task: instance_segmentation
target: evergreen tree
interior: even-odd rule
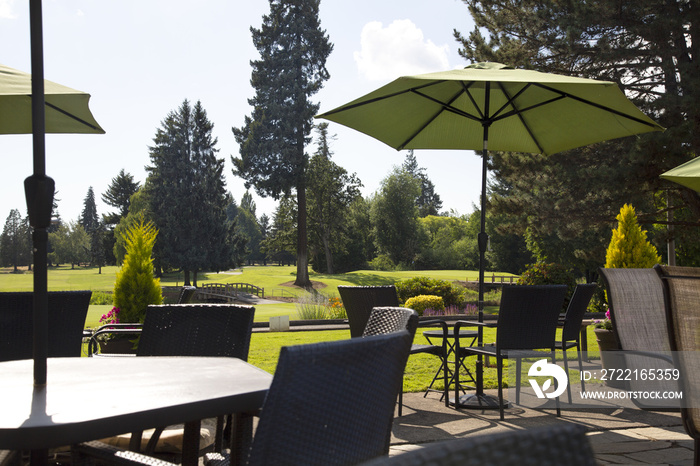
[[[121,219],[126,217],[129,213],[130,199],[132,195],[138,191],[140,184],[134,180],[133,176],[121,169],[118,175],[112,179],[108,189],[101,196],[102,201],[109,205],[118,209],[117,212],[104,215],[106,224],[117,224]]]
[[[409,150],[403,165],[404,169],[415,177],[421,181],[421,193],[417,199],[416,204],[418,208],[419,217],[426,217],[430,215],[436,216],[440,214],[440,209],[442,209],[442,201],[439,196],[435,191],[434,185],[425,172],[425,168],[419,167],[413,150]]]
[[[261,242],[261,251],[264,252],[269,260],[278,262],[281,265],[293,262],[295,241],[296,225],[295,220],[297,217],[293,200],[287,197],[283,197],[280,201],[275,211],[269,233],[265,239]]]
[[[310,161],[308,173],[309,182],[308,187],[308,208],[309,228],[323,252],[325,259],[325,267],[319,267],[315,270],[331,274],[335,273],[333,261],[333,253],[341,251],[345,248],[347,228],[346,218],[350,204],[360,195],[359,188],[363,185],[355,175],[349,175],[346,170],[330,160],[331,154],[328,142],[327,123],[322,123],[317,127],[318,133],[318,149]]]
[[[618,228],[613,230],[612,237],[607,251],[605,268],[649,268],[662,261],[658,254],[656,248],[648,242],[646,235],[646,231],[642,230],[637,220],[635,210],[630,204],[625,204],[621,209],[617,217],[618,223]]]
[[[154,277],[154,271],[152,253],[155,242],[159,232],[151,222],[144,222],[142,217],[139,221],[126,230],[124,238],[126,245],[126,254],[122,268],[117,273],[113,296],[114,307],[119,308],[119,318],[121,323],[132,323],[143,322],[147,305],[156,304],[161,304],[163,300],[160,280]]]
[[[0,240],[0,259],[3,266],[12,266],[16,273],[19,266],[31,264],[32,256],[31,228],[27,218],[22,218],[19,210],[12,209],[6,220]]]
[[[314,117],[320,107],[309,99],[320,90],[323,82],[329,78],[325,63],[333,48],[324,30],[320,28],[319,11],[320,0],[270,0],[270,14],[264,16],[261,29],[251,28],[253,42],[261,58],[251,62],[252,69],[251,83],[257,93],[249,102],[253,108],[251,116],[246,116],[243,127],[232,129],[240,148],[240,158],[232,157],[234,174],[246,179],[246,186],[254,186],[260,196],[271,196],[276,199],[296,193],[297,207],[297,272],[295,285],[309,287],[307,239],[307,203],[306,199],[308,156],[304,150],[309,141]]]
[[[84,206],[78,222],[90,236],[99,226],[100,222],[97,211],[94,192],[92,186],[90,186],[84,200]]]
[[[245,210],[251,214],[255,217],[256,215],[256,205],[249,191],[246,191],[243,195],[241,202],[240,208]]]
[[[235,264],[233,224],[227,220],[227,208],[231,202],[230,195],[226,191],[223,176],[224,160],[217,158],[216,139],[212,135],[213,124],[209,120],[199,100],[193,107],[185,100],[179,109],[169,114],[157,131],[150,151],[151,165],[145,168],[149,174],[146,186],[146,195],[152,217],[160,232],[160,240],[156,246],[156,255],[164,266],[184,269],[186,285],[197,284],[197,272],[203,270],[224,270]],[[194,278],[190,282],[191,272]]]

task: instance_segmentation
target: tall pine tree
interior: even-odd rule
[[[308,157],[304,147],[310,142],[313,118],[320,106],[309,99],[319,91],[324,81],[330,78],[325,63],[333,47],[325,31],[320,28],[319,11],[320,0],[270,0],[270,13],[264,16],[261,29],[251,28],[253,42],[261,58],[251,62],[252,68],[251,83],[257,94],[248,102],[253,108],[251,116],[246,116],[243,128],[232,128],[240,148],[240,158],[232,157],[234,174],[246,179],[246,186],[253,186],[261,196],[271,196],[276,200],[295,191],[297,203],[297,286],[309,287],[307,233],[307,202],[306,198]]]
[[[206,113],[199,101],[192,107],[186,99],[178,110],[170,113],[157,131],[150,151],[151,165],[146,168],[149,175],[145,188],[152,216],[159,231],[159,239],[155,246],[155,251],[163,266],[183,269],[185,273],[185,285],[197,284],[197,272],[203,270],[224,270],[234,264],[232,223],[228,221],[226,211],[231,199],[226,191],[223,176],[224,160],[217,158],[216,139],[212,135],[213,124],[208,120]],[[189,280],[193,273],[193,282]]]
[[[121,169],[118,175],[112,179],[107,191],[102,194],[101,199],[107,204],[118,209],[117,212],[105,215],[105,223],[110,224],[118,224],[120,220],[128,216],[131,196],[140,188],[140,183],[135,181],[132,175]]]

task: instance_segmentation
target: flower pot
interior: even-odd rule
[[[615,369],[625,369],[624,356],[618,351],[619,347],[614,331],[601,328],[595,328],[594,331],[600,351],[602,369],[610,370]],[[611,373],[607,372],[605,384],[610,387],[624,389],[625,385],[624,381],[616,380],[615,377],[610,378]]]
[[[98,341],[100,346],[100,353],[105,354],[136,354],[136,351],[133,339],[129,339],[117,338],[119,339],[100,340]]]

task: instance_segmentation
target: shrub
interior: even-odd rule
[[[415,310],[419,316],[423,316],[425,309],[431,309],[435,311],[445,311],[445,305],[443,300],[440,296],[430,295],[419,295],[408,299],[405,303],[405,307]]]
[[[568,285],[567,296],[564,304],[563,311],[567,308],[569,300],[575,289],[576,285],[576,280],[574,274],[568,269],[561,264],[539,262],[537,263],[528,265],[526,271],[519,277],[518,284],[523,285],[552,285],[559,284]]]
[[[647,238],[647,233],[638,223],[636,214],[634,209],[631,205],[625,204],[616,218],[618,221],[618,228],[614,229],[612,233],[612,237],[606,252],[606,268],[649,268],[662,261],[658,253],[656,247],[649,242]]]
[[[423,312],[423,316],[446,316],[455,315],[474,316],[478,316],[478,306],[475,304],[466,304],[465,306],[459,307],[454,305],[448,306],[443,310],[437,310],[428,308]]]
[[[387,254],[381,254],[369,262],[369,265],[372,270],[385,271],[392,271],[396,269],[396,265]]]
[[[120,309],[119,319],[121,323],[143,322],[147,306],[153,304],[161,304],[163,300],[160,280],[154,277],[152,252],[158,231],[152,222],[144,223],[143,217],[139,222],[128,228],[123,236],[126,242],[126,253],[122,267],[117,273],[113,297],[115,307]]]
[[[405,302],[410,298],[421,295],[431,295],[440,296],[443,300],[445,306],[455,305],[460,307],[464,305],[465,301],[465,291],[459,287],[445,280],[432,279],[428,277],[416,277],[400,281],[395,284],[400,302]]]

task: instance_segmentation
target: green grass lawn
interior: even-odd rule
[[[340,340],[350,338],[349,330],[331,330],[327,331],[254,333],[252,337],[249,358],[250,363],[269,372],[274,373],[281,347],[283,346]],[[438,359],[434,356],[422,354],[409,357],[405,371],[404,384],[404,392],[421,392],[426,389],[439,365]],[[486,367],[484,371],[484,388],[497,388],[496,367]],[[593,330],[589,328],[587,333],[590,358],[598,358],[598,348]],[[575,351],[571,350],[566,353],[570,364],[570,373],[572,380],[578,380],[579,373],[571,367],[577,367],[577,356]],[[496,341],[495,330],[487,327],[484,331],[484,343],[490,343]],[[420,344],[428,344],[422,333],[423,329],[418,329],[414,343]],[[473,370],[475,358],[469,358],[466,366]],[[527,367],[524,367],[523,384],[528,384]],[[434,387],[442,389],[443,385],[440,380]],[[561,358],[561,352],[557,352],[557,358]],[[559,338],[561,330],[557,330]]]

